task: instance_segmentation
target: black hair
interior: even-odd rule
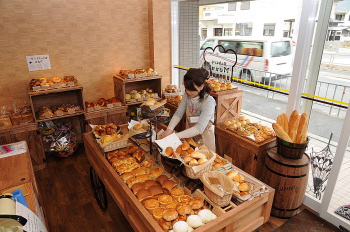
[[[203,99],[205,95],[205,94],[210,92],[210,89],[206,81],[209,77],[209,73],[206,69],[202,68],[190,68],[184,76],[184,84],[185,88],[191,91],[197,91],[197,90],[194,85],[198,86],[204,85],[203,89],[199,92],[200,99]]]

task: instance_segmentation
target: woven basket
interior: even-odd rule
[[[192,179],[199,179],[202,175],[203,174],[212,170],[212,167],[215,159],[215,155],[210,151],[207,150],[206,154],[208,161],[200,166],[191,166],[186,164],[185,165],[186,176]],[[198,172],[198,167],[202,167],[201,168]],[[200,152],[205,153],[204,151],[200,151]],[[195,171],[196,169],[196,173]]]
[[[126,147],[127,145],[128,140],[128,136],[126,135],[121,138],[117,140],[106,143],[101,143],[100,139],[97,139],[97,142],[103,151],[106,152],[114,151],[115,150]]]
[[[224,174],[221,172],[216,171],[213,171],[205,173],[201,176],[201,181],[203,182],[205,195],[213,202],[220,207],[222,207],[226,206],[231,203],[230,202],[233,194],[234,189],[236,188],[235,183],[231,180]],[[213,191],[212,192],[213,187],[211,182],[209,180],[214,177],[221,180],[220,181],[220,182],[225,190],[223,197],[219,195]]]

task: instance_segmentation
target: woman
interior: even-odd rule
[[[184,76],[185,93],[179,106],[167,128],[162,135],[163,138],[173,133],[176,126],[182,118],[184,113],[186,112],[186,129],[175,134],[181,139],[182,138],[201,137],[205,145],[211,150],[215,151],[214,119],[215,109],[216,103],[214,98],[209,95],[210,89],[205,80],[209,77],[208,71],[202,68],[190,68]]]

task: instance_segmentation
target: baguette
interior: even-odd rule
[[[275,123],[273,123],[272,126],[277,136],[285,141],[290,142],[292,142],[291,138],[289,136],[283,129],[279,124]]]
[[[289,132],[288,125],[288,117],[286,113],[284,113],[282,114],[277,117],[277,119],[276,123],[280,125],[287,134]]]
[[[303,113],[300,118],[297,134],[296,139],[296,143],[305,143],[307,138],[308,122],[308,115],[305,113]]]
[[[296,142],[296,138],[298,130],[299,120],[300,122],[300,115],[298,114],[294,114],[296,115],[290,115],[292,116],[289,121],[289,130],[288,134],[291,139],[293,142],[294,143]]]

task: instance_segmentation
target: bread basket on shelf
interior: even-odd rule
[[[231,201],[232,196],[234,191],[237,191],[237,187],[233,181],[229,179],[226,175],[221,172],[215,171],[211,171],[203,174],[200,179],[202,182],[204,186],[204,191],[206,196],[213,202],[220,207],[223,207],[228,205]]]
[[[203,173],[205,173],[211,171],[214,161],[216,156],[215,155],[212,151],[208,150],[200,150],[200,152],[206,155],[208,161],[206,163],[196,166],[192,166],[185,163],[184,164],[185,168],[186,176],[192,179],[199,179]]]
[[[100,147],[103,151],[104,152],[108,152],[122,148],[126,147],[127,145],[128,140],[129,136],[127,135],[123,135],[120,139],[114,140],[110,142],[104,143],[101,142],[101,139],[96,139],[96,140]]]

